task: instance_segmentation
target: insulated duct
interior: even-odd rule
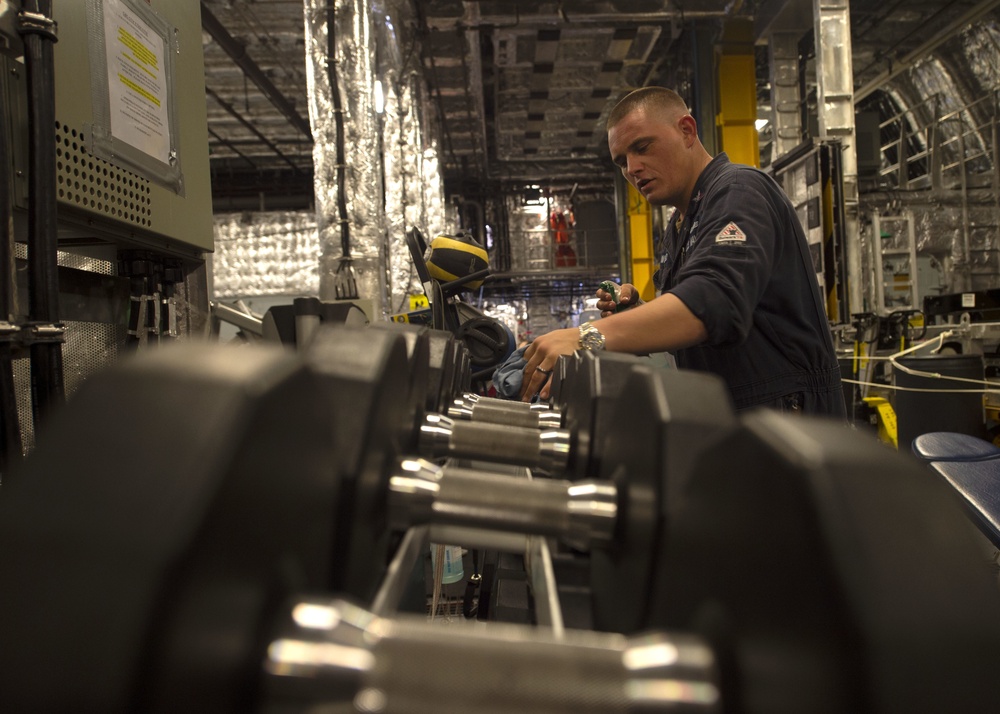
[[[319,261],[320,251],[315,212],[265,212],[222,214],[216,214],[214,233],[215,252],[211,256],[214,285],[214,298],[219,299],[233,299],[255,296],[310,296],[319,294]]]
[[[421,225],[425,226],[429,237],[444,232],[452,233],[455,229],[455,219],[449,215],[445,201],[444,187],[440,162],[439,138],[442,134],[429,90],[422,80],[417,86],[417,105],[420,110],[418,117],[422,151],[420,159]]]
[[[424,110],[421,104],[422,96],[421,91],[422,81],[419,75],[414,72],[406,77],[406,86],[402,93],[399,106],[400,114],[399,118],[401,139],[405,143],[400,145],[398,155],[405,179],[401,187],[403,191],[403,207],[406,226],[416,226],[428,232],[432,229],[426,222],[423,182],[423,158],[422,145],[424,138],[423,125],[421,120]]]
[[[408,178],[411,183],[414,179],[412,173],[409,177],[405,158],[406,146],[402,114],[406,99],[399,91],[406,92],[407,88],[392,81],[386,85],[385,98],[385,110],[382,120],[383,124],[386,220],[388,228],[389,246],[389,271],[390,301],[388,309],[391,314],[407,311],[407,288],[414,273],[411,260],[392,247],[403,241],[405,247],[407,191]]]
[[[449,216],[444,196],[438,147],[438,142],[434,138],[423,150],[421,175],[423,180],[422,191],[424,220],[430,234],[453,231],[455,222],[453,217]]]
[[[421,142],[413,89],[418,79],[415,75],[402,82],[394,82],[387,93],[384,125],[385,131],[386,211],[389,228],[389,260],[391,295],[391,312],[398,313],[409,311],[409,296],[423,293],[405,238],[406,230],[415,225],[423,231],[427,229],[422,219]]]
[[[304,0],[306,59],[309,113],[314,141],[313,158],[317,224],[320,244],[319,297],[325,301],[350,296],[356,290],[356,297],[372,300],[374,320],[385,316],[387,297],[384,199],[378,123],[373,100],[375,51],[370,3],[360,0]]]
[[[420,230],[428,241],[438,234],[454,232],[454,221],[448,220],[438,154],[437,127],[429,95],[425,83],[419,74],[412,72],[395,89],[400,93],[392,96],[386,107],[386,204],[390,226],[390,238],[392,305],[394,312],[408,311],[408,296],[423,293],[405,241],[405,231],[414,226]]]
[[[392,314],[410,311],[409,296],[423,293],[405,238],[407,230],[415,225],[423,231],[428,227],[421,220],[421,180],[419,167],[423,138],[420,133],[418,100],[419,75],[407,65],[403,57],[414,58],[413,50],[401,52],[401,40],[395,29],[412,25],[408,4],[397,3],[387,8],[376,5],[376,27],[381,28],[378,39],[379,76],[384,87],[385,109],[381,116],[382,150],[385,178],[385,198],[389,291],[390,301],[388,308]]]

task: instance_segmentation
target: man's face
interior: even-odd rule
[[[611,156],[626,178],[651,204],[678,206],[685,198],[685,192],[690,182],[687,169],[687,140],[682,121],[679,117],[673,122],[648,114],[645,108],[639,108],[626,116],[609,130],[608,139]]]

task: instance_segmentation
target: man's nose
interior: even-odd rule
[[[640,161],[633,157],[627,157],[626,162],[626,170],[627,176],[633,177],[638,176],[642,169],[642,166]]]

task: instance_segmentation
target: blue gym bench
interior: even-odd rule
[[[963,504],[974,523],[995,548],[1000,548],[1000,448],[989,441],[965,434],[950,432],[931,432],[916,437],[912,443],[912,449],[917,458],[925,461],[951,484],[962,498]]]

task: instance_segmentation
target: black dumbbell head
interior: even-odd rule
[[[334,578],[332,513],[339,511],[340,485],[330,464],[335,457],[328,428],[337,404],[314,399],[320,382],[294,353],[275,346],[249,350],[187,343],[164,347],[89,379],[40,434],[36,448],[0,499],[0,536],[9,547],[0,548],[0,609],[0,711],[232,711],[245,698],[245,672],[258,666],[262,653],[254,636],[283,597],[303,589],[326,589]]]
[[[839,423],[762,411],[744,416],[742,427],[704,455],[672,505],[662,538],[648,626],[697,632],[712,642],[723,668],[724,700],[738,712],[1000,711],[1000,695],[994,675],[1000,666],[1000,600],[995,575],[985,565],[966,518],[945,485],[932,472]]]
[[[634,367],[611,413],[611,427],[594,433],[592,449],[601,455],[595,478],[615,481],[620,493],[618,526],[612,548],[592,551],[590,575],[595,628],[630,633],[646,627],[655,593],[653,585],[660,566],[662,541],[672,501],[683,487],[702,454],[716,447],[725,435],[736,428],[737,422],[725,384],[714,375],[648,366]]]
[[[399,455],[410,445],[414,431],[413,415],[407,398],[410,386],[406,346],[402,336],[391,331],[325,325],[317,334],[306,355],[311,368],[320,376],[321,388],[316,397],[337,406],[329,425],[331,447],[336,456],[331,466],[341,486],[340,509],[332,516],[336,526],[334,558],[337,564],[333,588],[365,599],[372,596],[383,575],[389,548],[385,500],[389,475]]]

